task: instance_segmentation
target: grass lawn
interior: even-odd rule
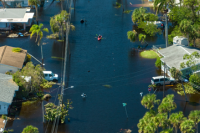
[[[159,57],[156,52],[155,52],[152,50],[147,50],[145,51],[144,51],[140,53],[141,57],[150,59],[154,59],[158,57]]]

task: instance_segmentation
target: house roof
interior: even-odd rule
[[[4,9],[0,9],[0,23],[4,23],[8,22],[11,23],[20,23],[24,22],[24,23],[28,22],[28,20],[33,18],[34,14],[35,13],[30,12],[29,13],[30,9],[24,8],[6,8]]]
[[[19,88],[19,86],[15,84],[17,83],[13,82],[12,77],[11,75],[4,74],[0,73],[0,93],[1,91],[0,96],[0,101],[8,103],[12,103],[12,101],[16,90],[17,91]]]
[[[186,54],[191,54],[196,51],[200,54],[200,50],[195,48],[190,47],[182,45],[174,45],[170,46],[166,48],[162,49],[158,51],[158,52],[163,56],[165,57],[160,59],[165,62],[167,66],[168,65],[170,67],[174,67],[178,69],[180,69],[180,64],[183,62],[187,62],[187,60],[183,60],[183,56]],[[200,60],[197,60],[197,64],[200,63]]]
[[[0,18],[12,19],[15,18],[24,18],[24,16],[26,12],[27,9],[25,8],[7,8],[3,9],[0,9]]]
[[[0,48],[0,64],[3,64],[16,67],[21,69],[23,66],[23,64],[25,60],[27,52],[27,50],[21,49],[21,52],[20,53],[16,53],[12,52],[12,50],[14,47],[7,46],[3,46],[1,47]]]

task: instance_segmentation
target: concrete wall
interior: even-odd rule
[[[0,115],[4,114],[7,115],[8,113],[8,108],[10,104],[10,103],[1,102],[0,100]]]
[[[8,71],[12,70],[12,72],[17,72],[15,71],[21,70],[19,68],[15,67],[2,64],[0,64],[0,73],[3,73],[4,74]]]

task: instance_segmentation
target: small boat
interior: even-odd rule
[[[99,42],[102,38],[102,36],[98,36],[97,40],[98,39]]]

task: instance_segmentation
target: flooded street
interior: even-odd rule
[[[75,9],[72,9],[71,23],[75,25],[76,31],[70,31],[69,40],[71,57],[68,59],[66,80],[67,86],[74,86],[74,88],[65,90],[64,99],[65,103],[68,98],[72,100],[74,109],[69,110],[70,123],[66,117],[65,124],[58,126],[58,133],[115,133],[119,132],[123,129],[131,129],[133,133],[138,132],[137,124],[147,110],[140,103],[141,99],[140,92],[144,94],[148,94],[148,86],[152,77],[162,74],[155,66],[156,59],[147,59],[141,58],[138,51],[134,50],[140,44],[139,40],[133,43],[127,39],[127,32],[133,29],[133,23],[131,20],[131,13],[127,14],[122,14],[122,7],[118,9],[113,6],[116,1],[111,1],[103,0],[99,1],[85,0],[76,0]],[[52,123],[42,122],[42,104],[40,101],[32,105],[21,107],[18,114],[14,117],[19,118],[13,121],[8,121],[6,129],[14,129],[15,132],[21,132],[25,126],[32,125],[38,128],[40,133],[51,133]],[[53,56],[60,56],[64,49],[62,45],[44,37],[41,43],[46,43],[43,47],[45,69],[52,71],[60,76],[62,73],[62,59],[50,58]],[[41,61],[41,52],[34,39],[23,37],[25,38],[0,38],[0,46],[7,45],[15,47],[21,47]],[[181,111],[187,116],[191,110],[200,109],[199,102],[200,98],[199,95],[187,95],[189,103],[185,104],[185,97],[179,95],[168,86],[164,94],[174,94],[177,109],[172,112]],[[50,28],[49,21],[52,16],[60,12],[60,4],[56,1],[48,8],[40,9],[39,22],[44,24],[44,27]],[[147,37],[148,47],[149,50],[154,45],[164,44],[165,42],[163,33],[156,37]],[[143,4],[140,0],[133,1],[131,0],[124,0],[124,10],[133,10],[136,8],[129,4]],[[51,90],[52,98],[48,101],[57,103],[58,101],[55,97],[60,89],[58,85],[54,85]],[[156,91],[158,100],[163,98],[163,91]],[[122,103],[127,103],[126,110],[127,108],[128,120],[126,117],[126,113]],[[96,35],[102,34],[103,40],[97,41]],[[85,100],[81,96],[82,93],[88,94]],[[80,22],[81,18],[88,21],[82,24]],[[107,88],[102,85],[111,85],[111,88]],[[46,32],[44,36],[49,35]],[[148,7],[148,11],[152,11]],[[45,100],[44,105],[47,103]],[[35,64],[36,62],[32,59]]]

